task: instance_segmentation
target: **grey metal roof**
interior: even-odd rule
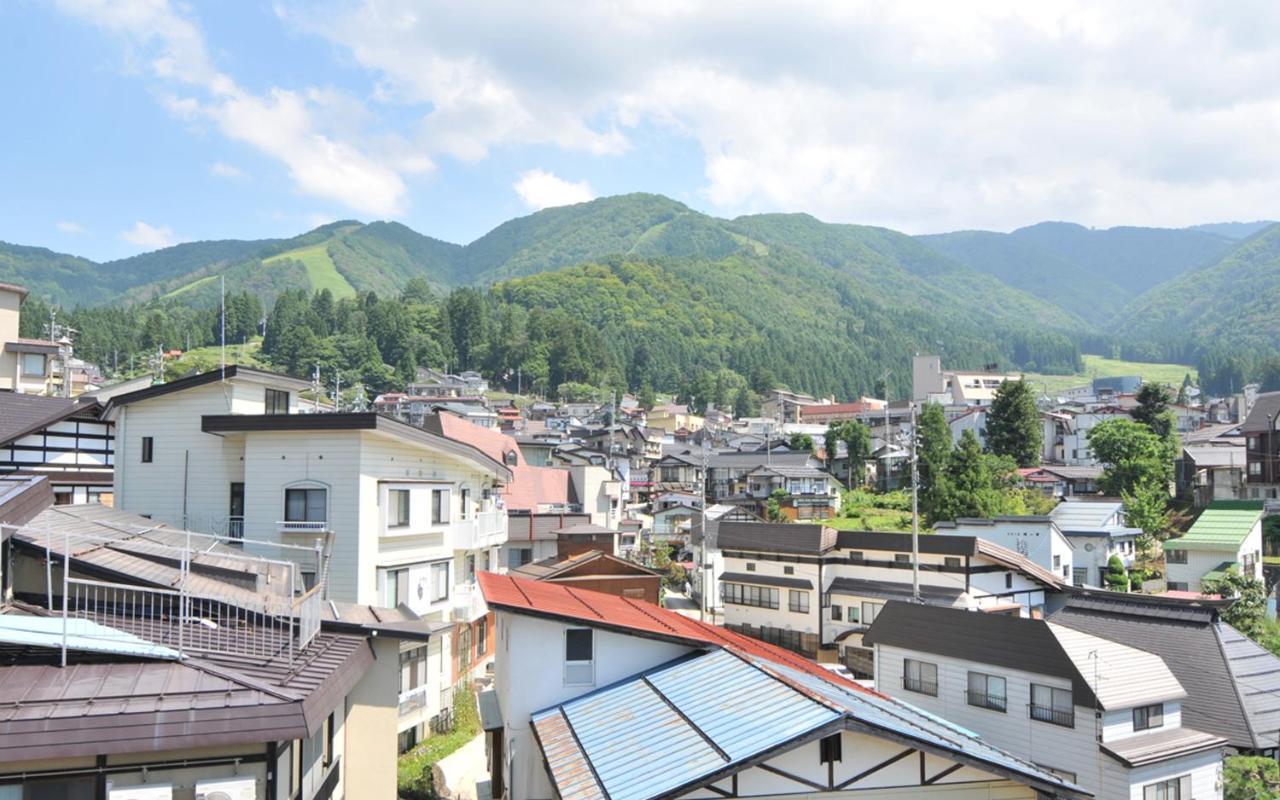
[[[867,580],[840,577],[833,580],[827,590],[828,594],[835,594],[899,600],[911,600],[913,595],[910,583],[885,581]],[[927,602],[948,605],[954,605],[964,593],[964,589],[921,584],[920,589],[921,597]]]
[[[1243,704],[1246,720],[1256,741],[1275,743],[1280,742],[1280,673],[1280,659],[1224,622],[1219,621],[1213,626],[1222,650],[1230,674]]]
[[[1268,417],[1273,428],[1277,426],[1280,415],[1280,392],[1270,392],[1257,395],[1254,404],[1241,428],[1243,433],[1254,433],[1267,431]]]
[[[1246,447],[1242,444],[1229,446],[1213,445],[1187,446],[1183,448],[1183,457],[1193,462],[1197,468],[1208,467],[1237,467],[1244,470],[1247,462]]]
[[[748,474],[753,475],[770,472],[785,478],[831,478],[830,474],[816,467],[807,465],[767,465],[761,464],[753,469]]]
[[[984,744],[976,735],[898,701],[777,664],[768,665],[722,650],[680,659],[532,715],[533,728],[559,795],[564,800],[645,800],[678,795],[737,772],[758,761],[827,733],[850,729],[914,747],[1054,793],[1075,797],[1082,792],[1053,775]]]
[[[1122,642],[1161,656],[1188,694],[1182,702],[1183,721],[1186,726],[1225,737],[1232,746],[1247,750],[1274,748],[1280,731],[1280,683],[1267,665],[1267,658],[1219,631],[1230,627],[1219,621],[1212,605],[1121,595],[1110,598],[1097,597],[1097,593],[1080,595],[1068,594],[1066,605],[1049,616],[1053,623]],[[1234,663],[1229,662],[1223,638],[1233,639]],[[1246,703],[1243,681],[1258,687]],[[1236,673],[1236,665],[1254,676],[1241,678]],[[1280,661],[1270,655],[1270,664],[1277,665]]]
[[[1228,742],[1222,737],[1190,728],[1178,727],[1139,736],[1133,736],[1100,744],[1102,750],[1128,767],[1137,767],[1197,753],[1223,746]]]
[[[1101,477],[1104,469],[1100,466],[1069,466],[1049,465],[1042,466],[1041,470],[1057,476],[1067,480],[1096,480]]]
[[[1076,531],[1101,530],[1108,527],[1107,523],[1113,519],[1118,518],[1123,522],[1123,503],[1112,501],[1072,501],[1068,500],[1057,505],[1049,515],[1060,529]]]
[[[768,575],[748,572],[740,573],[733,573],[728,572],[720,574],[720,581],[725,582],[739,583],[795,589],[813,589],[812,581],[800,578]]]
[[[722,520],[717,531],[718,543],[721,550],[738,550],[815,555],[831,550],[836,544],[837,536],[835,530],[821,525],[780,523],[746,522]]]
[[[54,503],[52,488],[47,476],[23,475],[5,475],[0,478],[0,525],[24,525]],[[0,538],[8,538],[8,528],[0,530]]]
[[[1160,657],[1115,641],[1051,623],[1040,623],[1047,625],[1064,652],[1091,687],[1101,706],[1105,709],[1127,708],[1185,698],[1186,692]]]

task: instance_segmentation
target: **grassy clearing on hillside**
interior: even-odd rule
[[[221,348],[215,345],[207,347],[195,348],[186,352],[179,358],[166,363],[165,368],[168,376],[177,377],[193,372],[200,373],[217,369],[221,363]],[[263,369],[271,369],[260,357],[261,339],[256,338],[245,344],[228,344],[226,349],[227,365],[235,364]]]
[[[329,289],[336,299],[355,296],[356,290],[337,269],[327,250],[328,242],[323,242],[311,246],[288,251],[264,260],[264,266],[285,259],[296,260],[304,265],[313,291]]]
[[[162,295],[160,299],[171,299],[180,296],[216,280],[217,276],[210,275],[184,285],[174,290]]]
[[[1140,375],[1145,381],[1163,383],[1179,388],[1185,375],[1189,372],[1196,380],[1196,372],[1193,367],[1179,364],[1133,362],[1092,355],[1083,355],[1084,370],[1074,375],[1045,375],[1027,372],[1026,379],[1036,385],[1041,393],[1050,394],[1061,392],[1067,389],[1089,384],[1093,377],[1104,377]]]

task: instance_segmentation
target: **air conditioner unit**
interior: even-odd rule
[[[128,786],[114,786],[109,783],[107,789],[107,800],[173,800],[173,784],[151,784]]]
[[[251,776],[211,779],[197,781],[195,789],[195,800],[258,800],[257,779]]]

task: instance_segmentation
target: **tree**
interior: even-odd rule
[[[1108,559],[1107,570],[1105,580],[1109,590],[1124,592],[1129,590],[1129,577],[1123,563],[1118,555],[1113,555]]]
[[[1120,496],[1135,493],[1139,486],[1151,483],[1167,486],[1172,477],[1172,463],[1168,458],[1167,445],[1147,427],[1131,420],[1120,418],[1099,423],[1089,431],[1088,440],[1095,457],[1105,465],[1100,484],[1105,493]]]
[[[1189,372],[1185,374],[1175,401],[1179,405],[1187,405],[1190,399],[1190,395],[1189,391],[1194,385]]]
[[[656,404],[656,395],[651,384],[645,384],[641,389],[637,401],[640,407],[646,411],[652,410]]]
[[[1162,385],[1154,383],[1144,383],[1140,388],[1136,396],[1138,404],[1130,413],[1134,420],[1154,430],[1157,418],[1168,408],[1169,395],[1167,389]],[[1160,431],[1156,431],[1159,436]]]
[[[811,452],[814,448],[814,442],[810,434],[800,433],[791,434],[788,444],[789,449],[796,451],[804,451]]]
[[[1002,499],[996,489],[991,460],[982,451],[981,446],[972,430],[965,430],[951,456],[947,468],[948,490],[942,501],[946,514],[940,519],[955,519],[961,517],[992,517],[1001,512]]]
[[[1167,491],[1160,483],[1150,481],[1137,485],[1132,492],[1121,495],[1124,504],[1125,522],[1128,527],[1141,529],[1143,533],[1139,538],[1138,549],[1144,551],[1149,548],[1152,540],[1162,540],[1166,538],[1170,520]]]
[[[838,455],[839,425],[834,422],[830,422],[827,429],[824,433],[824,449],[826,465],[829,469],[833,466]]]
[[[1006,380],[1001,383],[987,413],[986,438],[988,447],[994,454],[1012,457],[1020,468],[1039,465],[1042,441],[1042,423],[1030,386],[1025,380],[1011,381]]]
[[[1223,768],[1224,800],[1280,800],[1280,764],[1274,758],[1259,756],[1232,756],[1225,759]]]
[[[788,493],[783,489],[779,488],[772,491],[769,496],[766,502],[766,521],[773,522],[788,522],[789,518],[784,512],[781,505],[782,501],[786,499]]]
[[[922,512],[930,523],[944,518],[936,515],[935,511],[948,490],[947,471],[953,448],[951,434],[941,405],[936,403],[926,403],[917,422],[915,433],[916,437],[920,504]]]
[[[846,464],[848,473],[847,482],[849,488],[864,481],[862,477],[866,460],[870,457],[870,431],[864,424],[857,420],[846,420],[839,425],[838,432],[838,438],[846,445]]]
[[[1266,607],[1266,592],[1262,581],[1244,575],[1233,565],[1219,580],[1202,582],[1205,592],[1220,595],[1224,598],[1234,597],[1235,601],[1231,606],[1221,611],[1221,618],[1238,631],[1252,639],[1256,639],[1263,633]]]

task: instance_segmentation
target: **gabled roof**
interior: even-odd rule
[[[485,453],[489,458],[507,466],[511,472],[511,478],[503,490],[504,505],[509,509],[536,512],[543,506],[563,506],[569,503],[570,476],[567,470],[555,468],[529,466],[517,441],[510,435],[472,423],[453,415],[436,413],[423,419],[424,429],[453,440],[467,444]]]
[[[837,541],[837,531],[824,525],[810,524],[747,522],[725,520],[720,523],[717,534],[717,546],[723,550],[738,550],[817,555],[833,549]]]
[[[1165,546],[1175,549],[1224,551],[1233,553],[1239,550],[1262,516],[1262,503],[1247,501],[1215,501],[1208,505],[1185,534],[1168,542]]]
[[[1068,500],[1057,505],[1049,515],[1064,533],[1071,531],[1098,531],[1105,530],[1109,521],[1118,517],[1123,523],[1123,503],[1112,501],[1072,501]]]
[[[538,580],[553,580],[585,569],[588,576],[592,574],[589,569],[595,561],[609,561],[613,567],[623,567],[628,574],[641,576],[661,577],[660,573],[634,562],[597,550],[589,550],[566,558],[551,557],[520,566],[511,570],[513,574]],[[620,573],[598,573],[603,576],[620,576]]]
[[[12,392],[0,392],[0,445],[7,444],[29,434],[34,433],[72,416],[95,413],[98,408],[97,401],[35,395]]]
[[[104,417],[121,406],[218,382],[224,379],[247,378],[278,384],[297,390],[305,390],[311,387],[310,383],[287,375],[238,365],[229,365],[224,369],[214,370],[181,378],[112,397],[107,403],[103,412]]]
[[[863,636],[864,643],[891,646],[1066,679],[1072,683],[1075,704],[1113,710],[1183,698],[1186,692],[1160,657],[1117,642],[1035,619],[1028,619],[935,606],[889,601],[878,614],[870,630]],[[1090,656],[1094,652],[1102,656],[1096,661]]]
[[[1273,430],[1280,426],[1280,392],[1269,392],[1257,395],[1254,403],[1242,427],[1242,432],[1246,434],[1264,432],[1268,430],[1268,419]]]

